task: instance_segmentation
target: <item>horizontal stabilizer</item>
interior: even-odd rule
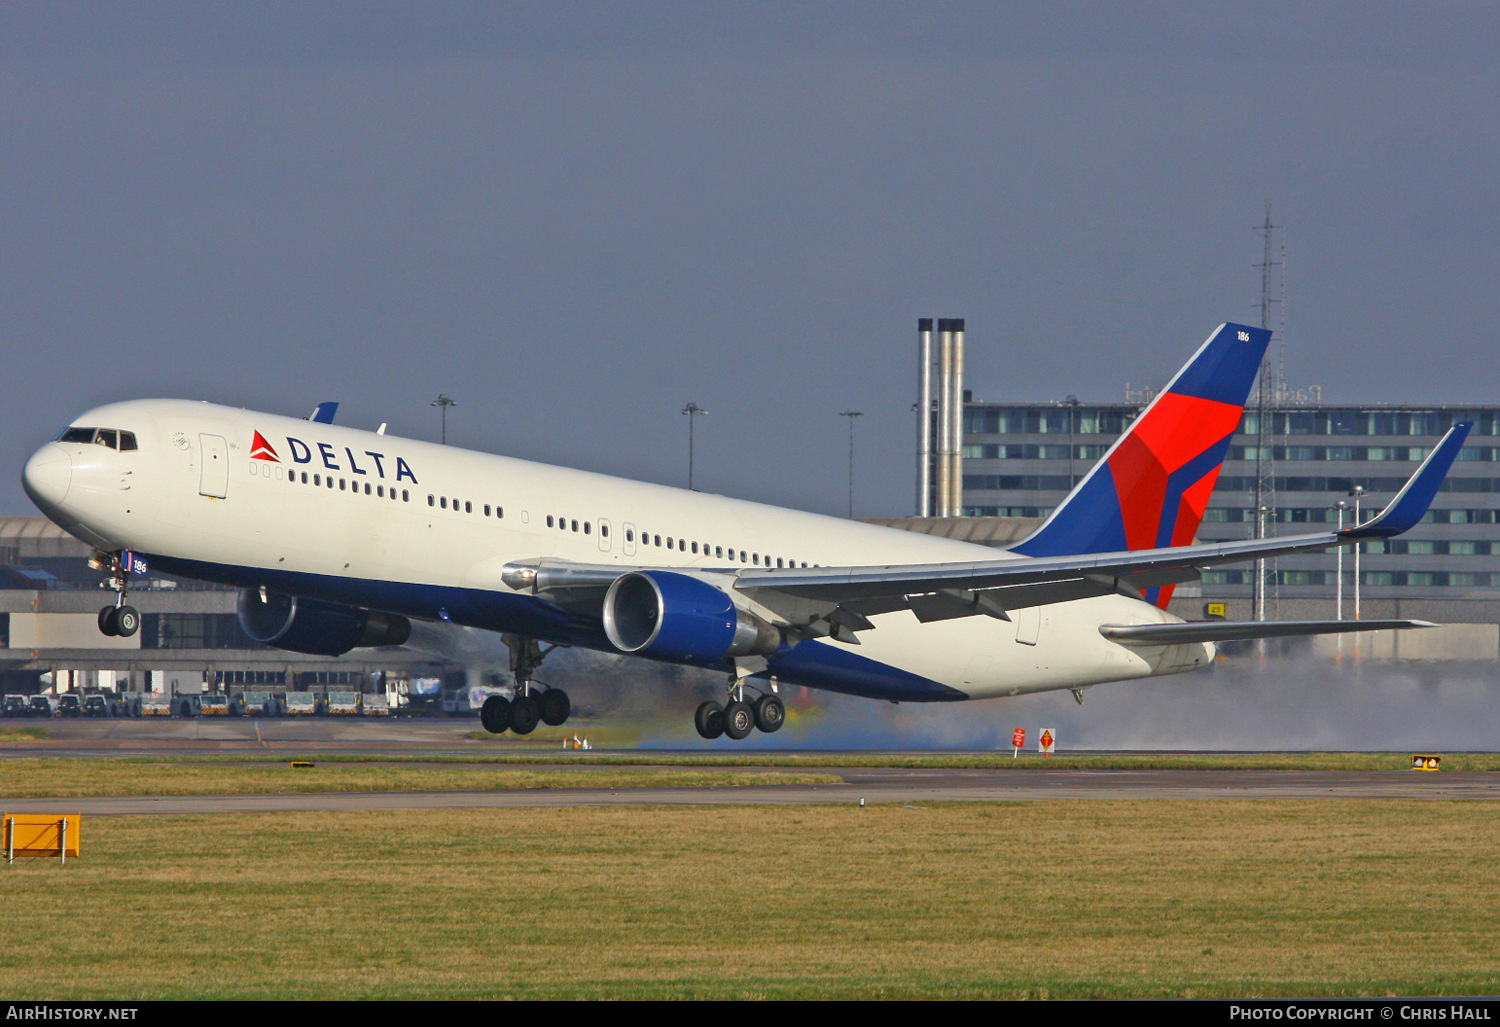
[[[1121,644],[1133,646],[1150,646],[1343,633],[1382,630],[1436,627],[1440,625],[1427,621],[1404,619],[1385,620],[1223,621],[1134,625],[1103,625],[1098,629],[1103,637]]]

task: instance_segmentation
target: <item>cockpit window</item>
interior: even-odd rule
[[[56,441],[67,443],[93,443],[107,448],[125,451],[134,451],[138,449],[135,433],[119,430],[88,427],[68,427],[57,437]]]

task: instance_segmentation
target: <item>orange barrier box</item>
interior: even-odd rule
[[[81,814],[7,814],[0,815],[0,839],[8,864],[18,857],[60,857],[64,863],[68,856],[78,857],[80,850],[81,826]]]

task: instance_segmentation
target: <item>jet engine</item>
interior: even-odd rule
[[[410,622],[404,617],[327,601],[294,596],[261,588],[247,588],[240,591],[237,607],[238,620],[245,633],[258,642],[298,653],[327,656],[340,656],[357,647],[400,645],[409,640]]]
[[[772,654],[783,644],[780,630],[747,611],[738,609],[727,592],[695,577],[664,571],[629,572],[612,582],[603,604],[603,625],[610,642],[621,651],[673,662],[713,665],[728,657]]]

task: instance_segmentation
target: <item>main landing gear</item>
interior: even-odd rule
[[[140,626],[140,613],[127,603],[128,583],[128,574],[122,565],[120,552],[104,553],[96,551],[90,561],[90,566],[105,573],[107,577],[107,587],[115,591],[116,596],[113,604],[100,609],[97,621],[100,632],[107,636],[130,637],[136,634]]]
[[[515,697],[491,696],[483,704],[480,711],[481,724],[490,733],[499,734],[509,730],[518,735],[528,735],[541,723],[557,727],[566,722],[571,712],[571,702],[564,690],[541,685],[532,681],[532,675],[555,646],[543,650],[535,639],[506,634],[501,637],[510,650],[511,667],[516,683]]]
[[[734,740],[742,740],[758,729],[765,733],[772,733],[780,729],[785,720],[785,706],[776,694],[766,693],[751,701],[746,701],[744,694],[744,679],[732,679],[729,688],[730,701],[725,706],[713,701],[703,702],[695,712],[694,723],[698,733],[705,739],[715,739],[722,735]]]

